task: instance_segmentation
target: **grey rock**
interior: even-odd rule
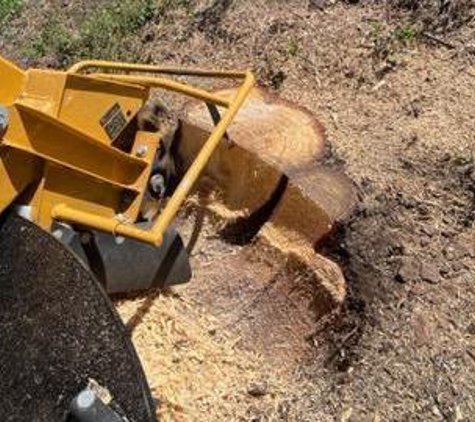
[[[462,262],[460,261],[454,261],[451,266],[452,271],[456,273],[457,273],[463,270],[464,268],[464,266]]]
[[[420,277],[421,264],[416,258],[410,257],[405,257],[401,259],[400,267],[396,276],[396,280],[402,283],[407,283],[416,280]]]
[[[451,272],[451,266],[447,264],[443,264],[440,269],[440,273],[443,277],[447,278]]]
[[[454,243],[447,246],[444,251],[445,258],[450,261],[462,259],[473,254],[473,252],[468,250],[465,246],[462,245],[457,243]]]
[[[324,10],[327,5],[327,0],[310,0],[309,3],[309,9],[318,10]]]
[[[442,237],[450,239],[456,236],[456,231],[452,229],[447,228],[441,231],[441,236],[444,236]]]
[[[437,233],[437,229],[434,228],[434,227],[427,225],[425,225],[421,227],[421,231],[426,235],[429,237],[434,237]]]
[[[473,335],[475,335],[475,323],[471,323],[467,328],[466,330],[468,334]]]
[[[248,385],[247,392],[250,395],[254,397],[261,397],[267,394],[268,392],[268,386],[267,382],[263,381],[255,381],[257,382],[252,382]]]
[[[421,268],[420,276],[422,280],[433,284],[437,284],[440,280],[440,272],[438,268],[435,264],[431,263],[424,263]]]
[[[423,247],[425,247],[429,246],[432,242],[432,240],[428,237],[421,237],[420,241],[420,245]]]

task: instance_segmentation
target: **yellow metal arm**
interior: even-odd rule
[[[197,99],[203,100],[207,102],[210,102],[219,106],[228,107],[230,106],[230,101],[226,99],[202,89],[197,88],[166,78],[129,75],[113,75],[100,73],[98,74],[93,74],[94,77],[108,80],[136,84],[138,84],[152,88],[161,88],[173,91]]]
[[[111,69],[125,71],[179,75],[242,79],[242,83],[237,92],[236,96],[231,100],[225,99],[206,91],[166,78],[129,75],[106,74],[102,73],[91,75],[91,77],[121,81],[149,87],[159,87],[199,99],[212,104],[227,107],[225,114],[216,126],[160,215],[150,230],[142,230],[133,225],[125,223],[116,219],[111,219],[75,209],[64,204],[57,205],[53,210],[53,218],[86,226],[118,235],[131,238],[157,246],[161,244],[164,232],[169,227],[186,198],[197,181],[218,145],[247,97],[255,82],[254,76],[249,72],[213,72],[196,69],[186,70],[141,65],[113,63],[97,61],[86,61],[72,67],[68,72],[73,73],[92,68],[99,69]]]
[[[125,72],[143,73],[169,75],[182,76],[192,76],[212,78],[219,78],[244,79],[248,74],[248,72],[238,71],[214,71],[195,68],[186,69],[173,67],[168,67],[153,65],[136,64],[130,63],[113,62],[97,60],[89,60],[80,62],[72,66],[68,71],[68,73],[77,73],[92,69],[101,70],[111,70]]]

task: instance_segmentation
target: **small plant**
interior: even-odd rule
[[[291,57],[296,57],[299,51],[299,46],[298,41],[294,38],[290,38],[288,42],[287,50],[288,54]]]
[[[16,16],[20,11],[22,7],[22,0],[0,0],[0,24],[4,24],[7,20]]]
[[[74,50],[74,41],[71,34],[65,27],[55,20],[50,20],[43,27],[39,35],[30,45],[26,50],[25,53],[28,57],[36,59],[41,57],[50,56],[56,57],[61,64],[68,63],[71,56]]]
[[[371,20],[369,23],[369,32],[368,36],[371,41],[373,46],[373,50],[372,54],[375,58],[380,59],[385,59],[392,54],[394,49],[393,42],[393,37],[391,37],[385,25],[382,21],[378,20]]]
[[[83,57],[100,57],[112,59],[116,59],[121,58],[125,54],[123,42],[124,38],[134,34],[139,29],[153,19],[155,12],[155,5],[153,0],[128,0],[124,1],[117,1],[110,5],[95,12],[85,21],[80,30],[79,39],[79,55]]]
[[[156,0],[116,0],[91,14],[82,24],[75,35],[56,20],[50,20],[44,25],[37,38],[33,40],[24,53],[29,57],[35,59],[47,56],[53,56],[61,66],[67,65],[76,60],[86,58],[121,59],[132,59],[129,46],[131,41],[138,31],[142,27],[154,18],[156,11]]]
[[[416,35],[416,31],[413,26],[409,25],[401,27],[400,27],[396,29],[392,32],[392,34],[396,39],[400,41],[409,42],[413,41]]]
[[[402,47],[409,44],[414,41],[418,33],[415,27],[411,24],[407,24],[398,26],[393,30],[381,21],[375,20],[370,22],[369,35],[373,45],[373,56],[380,60],[386,60],[395,53]]]

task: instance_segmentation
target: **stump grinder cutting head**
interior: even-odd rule
[[[0,334],[0,362],[5,382],[0,385],[0,413],[10,421],[155,421],[153,401],[131,341],[105,293],[119,293],[165,287],[188,281],[191,275],[187,252],[173,222],[181,207],[191,194],[202,199],[205,194],[207,207],[228,222],[222,234],[232,241],[247,241],[259,234],[283,252],[294,255],[318,275],[330,300],[340,302],[346,291],[339,267],[315,253],[315,245],[347,211],[354,201],[353,186],[343,175],[322,168],[318,161],[324,146],[324,131],[310,113],[254,88],[254,78],[250,72],[222,72],[94,61],[81,62],[66,71],[22,70],[0,57]],[[193,98],[176,118],[150,95],[155,88]],[[212,92],[183,83],[182,77],[240,82],[238,88]]]

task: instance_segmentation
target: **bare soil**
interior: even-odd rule
[[[312,286],[301,270],[257,241],[239,247],[217,236],[218,223],[208,216],[192,255],[195,276],[191,284],[166,292],[117,303],[128,324],[154,390],[163,420],[332,421],[475,421],[475,229],[475,139],[475,58],[473,5],[464,1],[464,9],[451,9],[427,20],[432,9],[411,8],[411,2],[400,2],[391,9],[385,2],[291,1],[187,1],[144,27],[134,46],[145,62],[253,69],[264,86],[314,112],[327,129],[328,145],[325,164],[342,166],[357,184],[361,202],[351,217],[339,223],[331,237],[321,243],[319,251],[342,265],[350,289],[342,311],[321,317],[312,305]],[[22,64],[20,47],[39,29],[54,2],[41,2],[43,10],[30,5],[26,14],[13,22],[8,37],[0,36],[1,52]],[[391,32],[411,25],[426,22],[415,37]],[[182,224],[185,239],[189,239],[196,215],[192,212]],[[49,57],[38,61],[40,65],[54,63]],[[72,2],[62,2],[66,15]]]

